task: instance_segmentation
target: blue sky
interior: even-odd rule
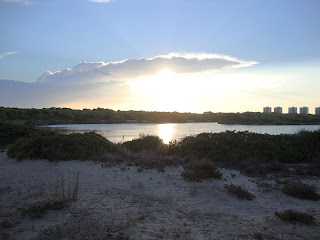
[[[47,70],[53,72],[75,67],[81,62],[113,62],[128,59],[150,58],[175,52],[182,53],[202,53],[226,55],[240,60],[260,62],[247,67],[228,70],[224,73],[212,74],[212,78],[225,74],[235,78],[239,75],[239,81],[249,74],[253,78],[263,82],[266,76],[279,80],[280,85],[276,83],[268,88],[268,98],[263,95],[265,89],[259,88],[255,95],[257,105],[249,105],[253,98],[251,89],[250,101],[241,100],[241,106],[236,106],[231,102],[223,107],[218,104],[211,106],[207,105],[206,110],[229,111],[261,111],[263,104],[274,106],[277,95],[279,105],[283,104],[284,108],[294,104],[300,106],[309,104],[311,109],[320,104],[320,100],[313,91],[319,87],[320,45],[320,0],[271,0],[265,1],[251,0],[113,0],[104,3],[85,0],[30,0],[26,1],[12,0],[0,0],[0,79],[12,80],[33,83]],[[167,110],[164,108],[156,109],[140,103],[148,99],[140,99],[129,89],[132,96],[126,101],[136,99],[136,104],[127,105],[124,98],[120,104],[107,104],[101,107],[116,107],[151,110]],[[197,108],[197,103],[192,106],[176,107],[183,111],[193,111],[200,112],[205,109]],[[19,102],[10,104],[10,99],[1,99],[6,105],[19,106]],[[249,98],[241,88],[238,92],[240,98]],[[22,98],[20,107],[31,107]],[[92,103],[83,107],[95,107]],[[226,92],[223,102],[229,97]],[[203,103],[199,100],[198,105],[203,107]],[[74,107],[69,100],[70,107]],[[47,104],[56,104],[52,101]],[[175,79],[171,74],[170,79]],[[102,105],[98,100],[97,105]]]

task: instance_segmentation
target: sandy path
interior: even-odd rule
[[[181,177],[182,168],[167,168],[165,172],[159,172],[155,170],[147,170],[139,171],[137,167],[127,167],[119,166],[103,168],[98,164],[78,161],[58,162],[51,162],[44,160],[28,160],[18,161],[6,158],[5,153],[0,154],[0,223],[9,223],[9,227],[5,224],[0,229],[0,239],[32,239],[42,230],[70,219],[92,218],[110,224],[120,225],[122,229],[121,233],[133,239],[257,239],[261,235],[266,239],[319,239],[320,233],[320,227],[283,222],[274,217],[274,212],[289,209],[299,210],[313,215],[316,219],[320,221],[320,201],[299,200],[282,194],[277,183],[273,180],[266,180],[246,177],[233,170],[221,169],[223,180],[210,180],[197,183],[191,183],[184,181]],[[50,211],[40,218],[33,219],[21,216],[17,208],[33,202],[40,201],[49,193],[58,176],[64,175],[67,180],[75,171],[79,171],[79,187],[78,200],[62,210]],[[240,200],[226,192],[224,185],[230,182],[241,185],[257,197],[252,201]],[[307,183],[316,185],[320,189],[319,178],[313,177],[302,180]],[[261,182],[269,185],[261,186]]]

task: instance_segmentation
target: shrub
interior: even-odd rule
[[[0,123],[0,146],[3,146],[14,143],[16,140],[20,138],[29,136],[32,132],[36,131],[36,129],[32,127],[19,124],[5,123]]]
[[[134,139],[130,141],[125,142],[121,145],[123,146],[130,151],[135,153],[143,151],[150,151],[159,153],[166,154],[167,150],[167,145],[163,143],[163,141],[160,137],[156,136],[145,135],[141,135],[138,139]]]
[[[228,185],[227,183],[224,187],[229,193],[230,193],[237,196],[240,199],[252,200],[256,197],[255,196],[243,188],[242,186],[233,184],[232,183]]]
[[[222,174],[217,170],[216,166],[208,162],[201,161],[199,162],[194,162],[190,163],[188,167],[189,169],[183,172],[181,175],[185,180],[190,181],[199,181],[204,179],[213,178],[221,179],[222,178]]]
[[[25,158],[31,158],[29,159],[39,158],[53,160],[83,160],[90,159],[108,152],[118,152],[118,147],[102,136],[93,132],[85,133],[83,134],[75,133],[67,135],[45,130],[39,130],[27,137],[19,139],[13,144],[9,146],[7,156],[20,159]]]
[[[67,202],[60,200],[56,200],[52,201],[48,200],[47,201],[39,202],[31,204],[23,208],[17,208],[21,211],[21,215],[23,216],[27,216],[31,218],[40,218],[45,214],[46,214],[48,210],[60,210],[64,208]]]
[[[313,216],[309,214],[297,211],[290,209],[279,212],[275,212],[275,216],[284,221],[294,222],[297,221],[306,224],[314,224],[315,222],[315,220]]]
[[[282,191],[284,194],[297,198],[302,199],[314,200],[318,200],[320,197],[320,195],[316,193],[315,188],[306,184],[300,183],[286,183],[283,188]]]

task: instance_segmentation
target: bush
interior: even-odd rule
[[[280,212],[275,212],[275,216],[284,221],[294,222],[297,221],[306,224],[314,224],[315,222],[315,220],[313,216],[309,214],[297,211],[290,209]]]
[[[22,208],[17,208],[21,211],[21,215],[23,216],[27,216],[31,218],[40,218],[45,214],[46,214],[48,210],[60,210],[64,208],[67,202],[60,200],[56,200],[52,201],[48,200],[47,201],[39,202],[31,204],[26,207]]]
[[[110,153],[114,153],[118,151],[118,147],[102,136],[93,132],[81,134],[77,133],[66,135],[46,130],[39,130],[33,133],[32,133],[30,137],[20,138],[13,144],[9,146],[7,156],[20,159],[24,158],[28,158],[32,159],[39,158],[53,160],[84,160],[93,158],[107,152]]]
[[[201,161],[199,162],[194,162],[190,163],[188,167],[189,169],[183,172],[181,175],[185,180],[190,181],[199,181],[205,179],[213,178],[220,179],[222,178],[222,174],[217,170],[216,166],[208,162],[205,162]]]
[[[223,187],[230,193],[237,196],[240,199],[252,200],[256,197],[255,196],[246,190],[242,188],[243,187],[239,185],[235,185],[231,183],[231,184],[228,185],[228,184]]]
[[[282,191],[284,194],[297,198],[302,199],[314,200],[318,200],[320,197],[320,195],[316,193],[315,188],[306,184],[300,183],[286,183],[283,188]]]
[[[159,137],[157,136],[143,135],[136,139],[122,143],[122,147],[123,146],[130,151],[135,153],[143,151],[149,151],[156,152],[162,154],[166,154],[167,150],[167,145],[163,143],[163,140]]]
[[[14,143],[17,139],[24,137],[28,137],[32,132],[36,131],[36,129],[32,127],[19,124],[5,123],[0,123],[0,146],[3,146]]]

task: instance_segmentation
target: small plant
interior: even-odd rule
[[[54,201],[46,200],[48,201],[39,202],[31,204],[23,208],[18,208],[18,210],[20,210],[22,216],[27,216],[31,218],[40,218],[45,214],[46,214],[48,210],[60,210],[64,208],[66,204],[66,202],[59,200],[52,200]]]
[[[190,181],[200,181],[204,179],[214,178],[219,179],[223,178],[222,177],[222,174],[217,169],[214,165],[208,162],[204,162],[200,161],[202,162],[194,162],[190,164],[189,165],[189,170],[184,171],[181,175],[185,180]]]
[[[240,199],[252,200],[256,197],[255,196],[243,188],[242,186],[233,184],[232,183],[228,185],[227,183],[224,187],[229,193],[230,193],[237,196]]]
[[[282,191],[284,194],[297,198],[302,199],[314,200],[318,200],[320,197],[320,195],[316,193],[315,188],[309,185],[301,183],[286,183],[283,188]]]
[[[275,216],[284,221],[295,222],[300,222],[306,224],[315,224],[315,220],[313,216],[309,214],[297,211],[290,209],[279,212],[275,212]]]
[[[68,202],[77,201],[79,188],[79,176],[80,172],[76,171],[71,174],[71,172],[69,172],[69,178],[67,182],[65,182],[65,179],[64,174],[59,174],[54,185],[52,187],[52,195],[56,197],[58,199],[63,201],[64,202]]]

